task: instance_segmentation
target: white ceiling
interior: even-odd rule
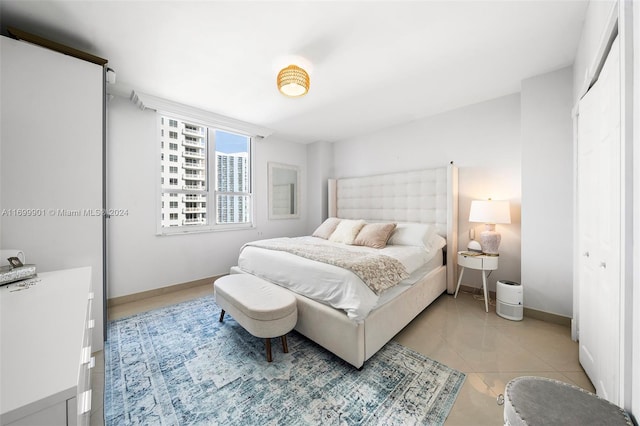
[[[294,142],[337,141],[466,105],[520,91],[521,80],[573,64],[587,7],[587,1],[373,1],[281,1],[49,1],[1,0],[0,17],[3,35],[8,24],[108,59],[117,76],[118,91],[133,89],[274,129],[280,137]],[[293,100],[280,95],[275,85],[276,74],[294,58],[307,67],[312,81],[309,95]]]

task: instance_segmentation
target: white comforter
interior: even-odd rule
[[[243,248],[239,256],[238,265],[242,270],[290,289],[295,292],[338,309],[344,310],[351,319],[361,322],[377,304],[379,298],[351,271],[335,266],[297,256],[286,252],[248,246]],[[337,244],[350,250],[373,252],[393,257],[402,263],[409,274],[419,269],[433,257],[434,253],[428,253],[423,247],[405,246],[390,246],[380,249],[358,246],[348,246],[313,237],[298,237],[298,239],[310,239],[314,242],[331,245]]]

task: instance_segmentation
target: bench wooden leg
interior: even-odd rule
[[[224,309],[220,311],[222,312],[221,313],[219,318],[219,322],[223,322],[224,317],[225,313]]]
[[[286,335],[282,335],[284,336],[281,336],[282,345],[283,347],[283,351],[284,353],[288,353],[288,347],[287,342]]]
[[[272,362],[271,346],[271,342],[270,338],[266,338],[265,340],[266,352],[266,357],[268,362]]]

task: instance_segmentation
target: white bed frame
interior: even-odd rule
[[[436,225],[437,232],[447,239],[446,265],[439,267],[395,298],[370,312],[364,321],[357,323],[349,319],[344,311],[338,310],[295,293],[297,299],[298,319],[296,330],[354,366],[359,368],[431,303],[445,291],[451,294],[455,291],[456,276],[458,172],[452,164],[447,167],[410,172],[332,180],[329,181],[329,215],[346,219],[363,219],[371,221],[384,221],[432,223]],[[237,267],[233,267],[230,273],[244,273]]]

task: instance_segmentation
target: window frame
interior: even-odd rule
[[[162,154],[162,148],[159,143],[162,139],[161,132],[161,120],[163,116],[167,118],[195,124],[207,128],[208,136],[205,162],[207,166],[206,173],[206,203],[207,225],[184,225],[168,227],[162,227],[162,193],[193,193],[185,190],[176,191],[172,189],[164,191],[160,182],[162,161],[157,161],[156,188],[156,235],[162,236],[169,235],[179,235],[195,233],[227,231],[252,229],[256,227],[255,163],[255,150],[254,145],[259,136],[252,135],[245,131],[216,123],[215,120],[204,120],[198,116],[192,116],[173,111],[156,109],[156,152]],[[217,175],[215,141],[214,134],[216,130],[242,135],[248,138],[248,168],[250,176],[248,180],[249,192],[241,194],[248,196],[250,201],[250,221],[245,223],[217,223]],[[160,154],[155,158],[161,158]]]
[[[156,112],[157,121],[161,115],[165,115],[191,122],[198,123],[225,131],[234,132],[251,138],[250,147],[250,170],[251,176],[250,181],[252,196],[251,214],[252,218],[252,225],[240,229],[255,228],[257,210],[255,176],[256,169],[255,144],[273,134],[273,129],[218,114],[209,111],[166,99],[136,90],[131,90],[130,100],[136,107],[143,111],[147,110]],[[155,214],[157,222],[157,235],[171,235],[167,232],[163,232],[161,225],[161,208],[160,173],[161,162],[156,160],[155,184],[157,201]],[[155,143],[156,149],[160,150],[160,125],[156,122]],[[214,230],[223,230],[218,227]],[[197,232],[193,229],[188,232]],[[177,235],[185,232],[176,232]]]

